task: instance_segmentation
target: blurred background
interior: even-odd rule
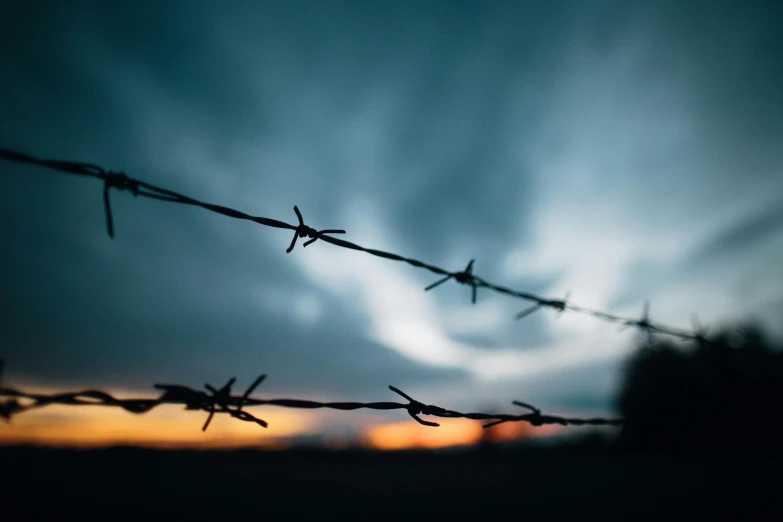
[[[727,325],[753,323],[764,339],[738,343],[771,347],[783,339],[783,38],[783,9],[778,1],[606,2],[573,2],[19,2],[4,6],[0,32],[0,146],[47,158],[90,162],[199,199],[295,224],[295,203],[313,228],[344,228],[347,240],[458,270],[475,257],[474,273],[491,282],[553,298],[570,295],[578,305],[636,318],[649,298],[652,320],[690,331],[693,313],[714,332]],[[662,393],[660,389],[628,386],[627,377],[644,364],[628,362],[646,337],[587,316],[542,310],[515,322],[528,303],[480,290],[473,306],[468,288],[451,282],[424,293],[436,277],[412,267],[317,242],[285,254],[292,234],[177,205],[113,194],[116,239],[106,237],[100,183],[25,166],[1,162],[0,219],[3,242],[0,276],[0,357],[6,358],[3,385],[42,391],[101,388],[123,396],[154,396],[153,382],[219,386],[236,375],[238,391],[266,372],[257,396],[392,402],[391,383],[423,402],[464,411],[514,411],[511,400],[527,401],[550,413],[585,417],[661,413],[639,398]],[[0,442],[88,447],[124,444],[171,448],[294,447],[406,449],[477,445],[483,440],[548,439],[585,432],[507,423],[486,434],[475,421],[444,421],[439,429],[422,427],[402,412],[314,412],[268,408],[252,410],[271,425],[266,430],[219,415],[202,434],[203,415],[171,406],[140,416],[113,409],[50,407],[20,415],[0,428]],[[676,354],[657,366],[667,377],[679,363]],[[625,442],[641,448],[647,439],[630,430]],[[762,409],[773,406],[758,394],[746,397]],[[778,388],[757,389],[766,398]]]

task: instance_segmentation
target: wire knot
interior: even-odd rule
[[[10,421],[12,415],[19,411],[20,411],[24,408],[20,404],[16,399],[9,400],[0,402],[0,415],[6,422]]]
[[[478,280],[472,273],[473,264],[476,259],[471,259],[464,271],[448,273],[446,276],[425,288],[426,292],[453,278],[458,282],[462,284],[466,284],[472,286],[472,303],[476,304],[476,293],[478,284]]]
[[[208,396],[203,392],[193,390],[185,386],[177,385],[159,384],[155,384],[154,388],[165,390],[159,401],[165,403],[179,403],[184,404],[186,410],[199,410],[204,408],[209,401]]]
[[[286,253],[290,253],[296,245],[297,238],[302,238],[309,237],[311,239],[303,244],[303,248],[314,242],[318,239],[324,237],[324,234],[331,233],[338,233],[342,234],[346,233],[345,230],[328,229],[317,231],[311,227],[308,226],[304,223],[302,215],[295,204],[294,209],[297,216],[299,223],[294,232],[294,235]]]
[[[104,178],[105,184],[113,188],[116,188],[120,190],[129,190],[135,196],[137,196],[139,192],[139,181],[130,178],[123,172],[110,172],[112,171],[106,173]]]
[[[249,396],[258,385],[265,379],[266,375],[260,375],[251,385],[241,397],[235,397],[231,395],[231,388],[236,379],[232,378],[221,389],[216,389],[209,384],[205,384],[205,387],[210,394],[179,385],[155,384],[155,388],[165,390],[159,401],[165,403],[185,403],[185,410],[206,410],[209,415],[201,431],[206,430],[216,412],[227,413],[240,420],[254,422],[264,427],[269,426],[266,422],[241,409],[247,402]],[[230,407],[236,405],[235,409]]]
[[[139,182],[130,178],[124,172],[110,172],[103,173],[104,185],[103,195],[105,212],[107,223],[107,230],[110,237],[114,239],[113,217],[111,207],[109,194],[111,188],[115,188],[119,190],[129,190],[136,197],[139,193]]]
[[[515,319],[521,319],[543,307],[549,307],[555,309],[557,312],[556,320],[567,308],[571,291],[568,291],[563,299],[539,299],[536,304],[518,313]]]
[[[653,332],[655,328],[650,320],[649,315],[650,305],[649,300],[646,300],[644,304],[643,313],[641,318],[636,320],[625,320],[620,330],[624,330],[630,326],[634,326],[647,333],[648,341],[651,345],[653,341]]]
[[[531,411],[531,413],[518,416],[506,415],[498,416],[502,418],[483,425],[483,428],[487,428],[510,421],[527,421],[533,426],[541,426],[544,422],[540,409],[537,408],[529,404],[519,401],[513,401],[512,404],[525,408]]]
[[[395,387],[390,385],[389,388],[393,391],[406,399],[410,402],[405,408],[410,416],[419,423],[426,426],[437,427],[440,425],[436,422],[426,421],[420,418],[419,415],[439,415],[447,411],[437,406],[424,404],[414,399]]]
[[[265,379],[266,375],[261,375],[255,380],[238,401],[231,394],[231,388],[237,378],[231,378],[221,389],[216,389],[209,384],[205,384],[205,388],[213,395],[208,396],[209,401],[204,407],[209,413],[208,417],[201,431],[206,431],[216,411],[227,413],[240,420],[254,422],[264,427],[268,427],[268,423],[261,419],[255,417],[242,409],[252,391]],[[229,406],[238,402],[237,408],[233,409]],[[217,411],[215,406],[220,407]]]

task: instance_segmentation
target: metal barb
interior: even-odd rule
[[[620,330],[624,330],[631,326],[639,328],[647,333],[648,342],[652,345],[653,339],[653,330],[656,329],[652,324],[649,318],[650,305],[649,300],[645,300],[643,310],[642,317],[637,320],[624,320]]]
[[[286,253],[290,253],[294,248],[298,237],[304,238],[307,237],[312,238],[304,243],[302,247],[306,247],[325,235],[323,234],[342,234],[346,233],[345,230],[329,229],[318,231],[304,224],[302,215],[295,204],[294,209],[298,219],[299,224],[294,231],[294,235]]]
[[[423,290],[428,291],[453,278],[458,282],[462,284],[466,284],[472,286],[472,304],[476,304],[476,298],[478,282],[472,273],[473,264],[475,260],[472,258],[464,270],[459,272],[452,272],[428,286]]]
[[[483,425],[483,428],[487,428],[510,421],[519,421],[523,420],[529,422],[534,426],[540,426],[541,412],[538,408],[526,403],[518,401],[512,401],[512,404],[531,410],[530,414],[519,416],[514,416],[504,415],[499,419]]]
[[[0,418],[3,418],[6,422],[10,422],[12,415],[22,410],[22,408],[19,403],[16,399],[12,399],[5,401],[0,401]]]
[[[528,416],[533,415],[532,420],[528,421],[534,426],[541,426],[541,410],[529,404],[519,401],[511,401],[514,405],[525,408],[530,410],[532,412]]]
[[[520,312],[516,315],[516,319],[518,320],[523,318],[535,312],[540,309],[543,305],[543,303],[538,303]]]
[[[138,182],[132,180],[124,173],[107,172],[102,175],[104,180],[103,197],[107,226],[107,230],[110,238],[114,239],[114,233],[113,218],[110,201],[110,189],[115,188],[121,190],[130,189],[134,196],[138,195]]]
[[[214,415],[216,405],[220,406],[225,409],[227,409],[227,399],[230,398],[231,387],[237,378],[231,378],[221,389],[217,390],[209,384],[205,384],[205,388],[212,393],[211,400],[206,406],[206,408],[209,414],[205,423],[201,431],[206,431]]]
[[[442,409],[435,406],[425,405],[413,399],[403,392],[390,384],[388,388],[408,400],[409,402],[406,409],[409,415],[418,422],[423,425],[433,427],[438,427],[439,423],[423,420],[417,415],[421,414],[430,415],[435,415],[435,412]]]
[[[550,300],[546,302],[547,306],[551,307],[557,311],[556,319],[558,319],[567,308],[569,299],[571,294],[571,289],[565,295],[562,300]]]
[[[535,312],[544,306],[552,308],[557,311],[556,319],[559,318],[563,311],[567,309],[569,296],[570,297],[571,292],[570,289],[562,300],[539,299],[536,304],[520,312],[516,316],[517,321]]]
[[[238,400],[238,406],[234,409],[230,408],[232,403],[237,402],[236,398],[231,395],[231,388],[235,382],[236,378],[231,378],[223,387],[217,390],[209,384],[205,384],[205,388],[212,394],[202,407],[196,409],[206,409],[209,413],[208,417],[201,431],[206,431],[215,413],[228,413],[233,417],[245,421],[252,421],[264,427],[268,427],[268,423],[255,417],[242,409],[247,402],[250,394],[264,379],[267,375],[261,375],[256,379],[246,391]]]
[[[248,387],[246,391],[243,395],[239,404],[236,411],[239,412],[245,404],[247,400],[251,394],[255,389],[266,377],[266,375],[262,374]]]

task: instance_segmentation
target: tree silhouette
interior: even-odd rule
[[[618,399],[620,411],[627,421],[620,437],[620,446],[629,450],[674,453],[747,454],[783,454],[783,423],[779,404],[783,396],[783,349],[774,346],[767,336],[755,325],[724,330],[710,343],[703,342],[687,346],[661,342],[640,347],[626,364],[624,379]]]

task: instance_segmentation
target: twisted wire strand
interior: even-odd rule
[[[88,163],[42,159],[0,147],[0,159],[13,162],[40,166],[64,173],[94,178],[104,181],[103,198],[109,237],[114,237],[114,224],[109,195],[111,189],[128,190],[135,196],[148,198],[166,202],[195,206],[236,219],[251,221],[260,225],[293,231],[294,235],[286,252],[290,253],[294,248],[298,238],[310,238],[303,244],[304,248],[318,239],[336,246],[366,253],[378,257],[400,262],[429,271],[444,277],[424,289],[428,291],[451,279],[472,287],[472,301],[475,305],[477,288],[485,288],[510,297],[532,302],[533,306],[517,314],[518,320],[542,308],[551,308],[558,312],[569,311],[583,314],[627,327],[634,327],[646,333],[650,341],[653,333],[671,336],[683,341],[695,341],[700,344],[711,344],[715,342],[707,338],[705,330],[695,323],[693,332],[652,322],[649,318],[649,303],[645,304],[644,313],[640,319],[629,318],[572,304],[565,299],[550,299],[527,292],[516,290],[492,283],[472,273],[474,259],[470,261],[465,270],[453,272],[425,262],[393,253],[366,247],[327,234],[345,234],[344,230],[331,229],[317,230],[306,225],[298,208],[293,206],[299,223],[295,225],[274,219],[252,215],[224,206],[200,201],[177,192],[154,185],[128,176],[122,172],[107,171],[99,166]]]
[[[575,425],[622,425],[626,422],[622,419],[588,418],[574,418],[542,414],[540,410],[528,404],[514,401],[515,405],[527,408],[531,412],[522,414],[490,413],[464,413],[417,401],[399,389],[390,385],[389,389],[405,399],[407,403],[385,401],[381,402],[325,402],[303,399],[277,398],[268,399],[254,398],[249,396],[267,375],[260,375],[242,395],[235,395],[230,392],[236,378],[231,379],[219,390],[206,383],[204,391],[177,384],[155,384],[154,388],[163,391],[157,398],[141,398],[119,399],[107,392],[96,390],[45,394],[28,392],[8,387],[0,387],[0,416],[8,422],[15,415],[54,404],[76,406],[91,406],[118,407],[133,414],[144,414],[163,404],[173,404],[184,405],[186,410],[196,410],[208,412],[208,416],[201,431],[206,431],[215,413],[225,413],[241,421],[252,422],[266,428],[268,423],[244,410],[247,406],[273,406],[297,409],[330,409],[344,411],[352,411],[361,409],[382,410],[406,410],[409,416],[422,425],[430,427],[438,427],[439,423],[422,419],[420,415],[451,419],[458,418],[486,421],[485,428],[506,422],[526,422],[534,426],[556,424],[564,426]]]

